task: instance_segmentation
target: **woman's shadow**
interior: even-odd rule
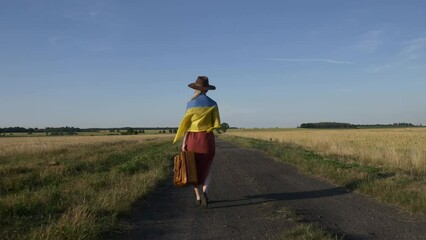
[[[327,197],[346,194],[351,192],[351,191],[341,187],[336,187],[325,189],[312,191],[294,192],[273,193],[254,195],[250,195],[246,196],[242,199],[232,199],[228,200],[208,201],[211,203],[211,207],[209,206],[210,209],[217,208],[226,208],[246,206],[250,205],[261,204],[269,202],[280,201],[285,201],[301,199],[306,199]]]

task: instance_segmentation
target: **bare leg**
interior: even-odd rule
[[[198,186],[194,186],[194,190],[196,195],[196,200],[200,200],[201,198],[201,185],[196,185]]]
[[[208,188],[211,181],[211,170],[210,170],[203,186],[203,193],[204,191],[207,195],[208,191]]]

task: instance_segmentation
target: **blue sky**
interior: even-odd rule
[[[0,127],[16,126],[33,127],[64,126],[86,127],[163,126],[177,126],[184,113],[186,104],[193,92],[186,86],[200,75],[207,75],[218,89],[207,94],[218,102],[222,120],[236,127],[295,127],[304,122],[334,121],[356,123],[382,123],[409,122],[426,125],[426,1],[340,1],[255,1],[241,0],[107,1],[57,1],[8,1],[0,0]]]

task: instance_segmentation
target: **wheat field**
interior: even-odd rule
[[[230,135],[260,139],[298,145],[320,153],[326,155],[333,155],[343,159],[354,160],[363,164],[371,164],[377,166],[394,169],[400,169],[411,174],[422,174],[426,173],[426,128],[398,128],[396,129],[350,129],[340,130],[306,129],[266,129],[244,130],[231,130],[226,133]]]
[[[0,157],[4,157],[6,156],[13,157],[14,154],[21,154],[40,153],[78,145],[86,145],[108,143],[123,141],[136,141],[140,143],[150,141],[171,138],[172,134],[141,134],[139,135],[127,135],[105,136],[57,136],[47,137],[43,136],[37,137],[8,137],[0,138]]]

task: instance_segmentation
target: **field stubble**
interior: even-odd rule
[[[52,137],[28,138],[8,138],[0,139],[0,239],[95,239],[107,233],[130,227],[119,218],[129,213],[132,203],[152,190],[165,177],[170,166],[173,153],[178,152],[177,147],[171,144],[172,135],[145,135],[141,136]]]

